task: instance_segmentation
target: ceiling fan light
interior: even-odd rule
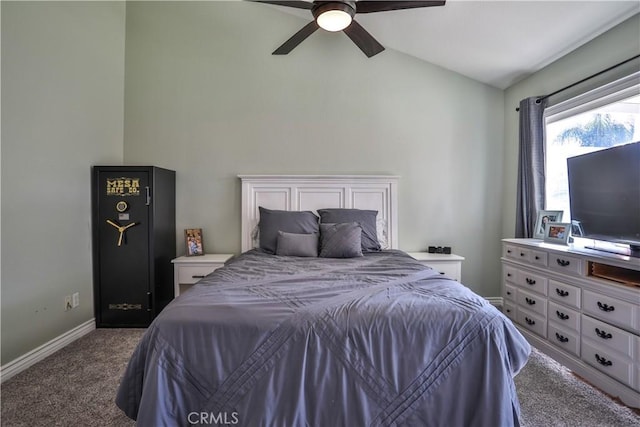
[[[350,25],[355,14],[355,3],[351,1],[336,1],[332,2],[321,2],[315,3],[312,12],[317,24],[325,30],[333,32],[342,31]]]
[[[317,22],[320,27],[328,31],[335,32],[343,30],[351,24],[352,18],[350,14],[344,11],[340,10],[330,10],[320,14],[316,19]]]

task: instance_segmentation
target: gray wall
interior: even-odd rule
[[[466,257],[463,267],[463,281],[484,296],[499,296],[498,258],[502,200],[503,92],[457,74],[390,50],[368,60],[344,34],[316,33],[286,57],[269,54],[308,21],[262,5],[247,3],[192,2],[187,4],[134,2],[127,5],[127,29],[125,115],[125,160],[129,163],[150,163],[177,170],[177,210],[179,253],[184,252],[183,228],[203,227],[206,252],[238,252],[240,248],[240,173],[400,174],[400,247],[405,250],[425,250],[429,244],[451,244],[455,252]]]
[[[2,365],[94,317],[93,306],[90,219],[90,166],[99,163],[121,163],[123,156],[125,3],[90,3],[8,2],[2,1],[2,188],[2,240],[1,305]],[[64,295],[80,292],[80,307],[64,312]]]
[[[502,231],[502,237],[513,237],[515,233],[515,221],[518,154],[518,114],[515,110],[520,100],[528,97],[549,94],[608,68],[614,65],[640,54],[640,15],[636,15],[541,70],[525,80],[510,87],[505,92],[505,145],[504,154],[503,207],[504,217]],[[640,70],[640,62],[636,60],[624,66],[606,73],[599,77],[586,82],[549,99],[549,102],[554,103],[621,77],[631,72]]]

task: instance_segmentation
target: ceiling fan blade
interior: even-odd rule
[[[286,6],[301,9],[305,9],[309,10],[313,8],[313,3],[305,1],[299,0],[289,0],[291,1],[283,0],[251,0],[255,2],[270,4],[282,6]]]
[[[343,30],[348,37],[364,52],[367,57],[371,57],[385,50],[383,46],[357,22],[354,19],[349,26]]]
[[[379,0],[361,0],[356,2],[356,13],[370,13],[388,11],[417,8],[440,6],[444,6],[447,1],[417,1],[411,0],[407,1]]]
[[[286,55],[308,37],[316,31],[319,27],[315,20],[310,22],[295,34],[271,54],[276,55]]]

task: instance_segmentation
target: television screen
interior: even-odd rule
[[[636,250],[640,245],[640,142],[632,143],[573,157],[567,159],[572,230],[574,235],[599,240],[629,244]]]

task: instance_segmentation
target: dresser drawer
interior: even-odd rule
[[[536,313],[542,316],[546,317],[547,309],[547,303],[546,299],[538,295],[524,291],[525,290],[518,290],[516,298],[519,306]]]
[[[548,264],[550,269],[566,274],[574,276],[580,276],[583,270],[582,267],[582,260],[579,258],[564,255],[549,254]]]
[[[581,308],[581,289],[574,286],[553,280],[549,280],[549,285],[548,283],[549,290],[548,294],[549,298],[575,308]]]
[[[517,323],[521,325],[525,328],[541,336],[546,338],[547,326],[546,321],[544,317],[521,308],[522,307],[518,307],[516,316],[517,320]]]
[[[515,303],[517,296],[517,289],[516,287],[511,285],[505,284],[505,299],[507,300],[514,301]]]
[[[546,277],[526,271],[522,270],[518,270],[517,275],[517,284],[522,288],[532,291],[536,292],[542,295],[547,295],[548,280]]]
[[[517,269],[513,267],[509,266],[503,266],[503,281],[505,282],[516,283],[517,279]]]
[[[606,374],[629,386],[633,386],[633,375],[634,365],[632,360],[618,354],[594,345],[591,341],[583,340],[581,344],[581,358],[586,362]]]
[[[518,252],[517,253],[518,247],[511,245],[504,245],[503,250],[503,256],[507,258],[515,259],[519,259]]]
[[[510,319],[515,321],[516,319],[516,314],[517,312],[516,305],[505,300],[504,305],[504,314]]]
[[[534,265],[541,267],[545,267],[547,266],[548,258],[548,253],[546,252],[539,251],[535,250],[531,250],[529,262]]]
[[[580,337],[578,331],[570,331],[559,327],[549,322],[548,329],[548,338],[551,343],[574,355],[579,356],[580,354]]]
[[[630,333],[582,314],[582,334],[585,339],[591,339],[601,347],[618,352],[629,358],[633,358],[636,342],[636,336]]]
[[[580,313],[576,311],[556,303],[549,301],[548,304],[548,318],[549,322],[554,322],[567,329],[573,330],[579,333],[580,329],[581,318]]]
[[[221,265],[201,265],[197,266],[178,266],[178,282],[181,284],[194,284],[204,277],[212,272]]]
[[[630,329],[634,329],[634,306],[630,303],[589,291],[584,289],[583,296],[583,311],[592,315],[596,318],[621,327]]]

